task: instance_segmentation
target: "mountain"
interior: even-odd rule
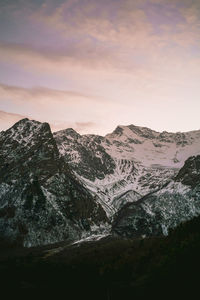
[[[200,215],[200,156],[191,157],[187,160],[174,179],[170,181],[161,188],[154,192],[148,194],[136,202],[134,203],[127,203],[117,214],[113,223],[113,232],[119,235],[129,237],[167,235],[169,229],[174,228],[181,223]]]
[[[109,222],[103,209],[94,199],[92,195],[77,180],[70,171],[68,166],[60,156],[57,146],[48,124],[23,119],[5,132],[1,132],[0,141],[0,236],[5,237],[12,241],[16,241],[26,246],[35,246],[59,242],[63,240],[72,240],[79,239],[90,234],[98,229],[101,230],[103,224],[105,231]]]
[[[105,136],[91,135],[81,135],[71,128],[52,133],[48,124],[23,119],[7,130],[0,133],[0,236],[21,243],[26,246],[42,245],[64,241],[74,241],[90,236],[99,237],[111,233],[124,237],[166,235],[169,229],[188,219],[200,214],[199,203],[199,180],[200,130],[183,133],[158,132],[145,127],[131,125],[127,126],[119,126],[111,133]]]
[[[200,130],[183,133],[169,133],[165,131],[160,133],[145,127],[131,125],[127,126],[118,126],[111,134],[107,134],[105,137],[94,135],[79,135],[72,129],[60,131],[54,134],[60,154],[70,166],[74,173],[85,186],[89,190],[95,195],[98,195],[99,201],[106,212],[108,217],[112,220],[115,214],[127,203],[131,203],[139,200],[150,193],[160,189],[171,181],[176,176],[186,160],[191,156],[200,154]]]

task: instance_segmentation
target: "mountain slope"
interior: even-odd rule
[[[67,239],[71,240],[80,239],[82,236],[87,235],[96,230],[101,230],[103,224],[106,231],[107,218],[105,213],[101,206],[95,202],[93,196],[74,178],[67,165],[59,155],[58,149],[48,124],[24,119],[17,123],[7,131],[1,133],[0,142],[0,235],[21,242],[26,246],[32,246],[53,243]]]
[[[112,232],[117,235],[128,236],[154,236],[168,233],[168,229],[176,226],[181,222],[200,214],[199,203],[199,183],[200,165],[199,161],[200,147],[200,131],[181,133],[156,132],[148,128],[131,125],[127,126],[118,126],[113,133],[109,134],[104,137],[96,135],[81,135],[69,128],[52,134],[48,124],[23,119],[6,131],[0,133],[0,236],[21,243],[26,246],[42,245],[67,240],[80,240],[92,235],[98,237],[110,233],[112,223]]]
[[[191,157],[186,161],[184,165],[180,170],[177,176],[166,185],[157,191],[149,194],[142,198],[136,203],[130,203],[123,207],[118,213],[113,224],[113,231],[119,235],[131,237],[146,236],[167,235],[170,228],[174,228],[182,222],[191,219],[200,214],[200,156]]]
[[[165,185],[177,175],[185,160],[194,155],[200,154],[200,131],[194,131],[183,133],[172,133],[164,132],[160,133],[145,127],[130,125],[128,126],[118,126],[113,133],[109,134],[104,137],[92,135],[80,135],[71,129],[57,132],[54,135],[60,154],[70,166],[73,172],[85,186],[89,190],[97,197],[99,202],[104,208],[108,217],[112,219],[116,212],[127,203],[135,202],[149,193],[153,192]]]

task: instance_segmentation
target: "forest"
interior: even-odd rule
[[[200,244],[200,217],[197,217],[192,220],[182,224],[175,229],[171,230],[167,237],[129,239],[125,239],[114,237],[106,237],[102,240],[73,245],[60,244],[46,247],[32,248],[22,248],[15,244],[9,244],[2,240],[0,249],[0,260],[1,290],[6,291],[7,295],[14,293],[16,295],[25,295],[29,296],[34,294],[38,297],[49,296],[55,295],[56,297],[60,295],[61,299],[127,299],[139,299],[153,296],[154,299],[171,298],[180,298],[187,295],[191,298],[199,290]]]

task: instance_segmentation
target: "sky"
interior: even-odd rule
[[[71,127],[82,134],[91,133],[104,135],[114,130],[117,125],[132,125],[145,126],[158,131],[187,131],[200,129],[199,115],[200,109],[200,0],[51,0],[0,0],[0,130],[5,130],[24,117],[50,123],[52,130],[55,131]]]

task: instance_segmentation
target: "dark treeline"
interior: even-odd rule
[[[6,291],[8,296],[11,293],[28,295],[36,293],[37,298],[50,295],[60,296],[60,299],[100,299],[104,300],[119,299],[135,299],[144,298],[152,296],[157,299],[169,298],[174,299],[178,299],[188,295],[192,300],[192,295],[199,292],[200,276],[200,216],[190,221],[185,223],[170,232],[169,237],[142,239],[130,239],[106,238],[97,242],[90,242],[79,245],[66,247],[63,251],[51,256],[49,256],[45,249],[15,249],[8,245],[1,243],[1,257],[0,268],[1,280],[0,282],[2,291]]]

